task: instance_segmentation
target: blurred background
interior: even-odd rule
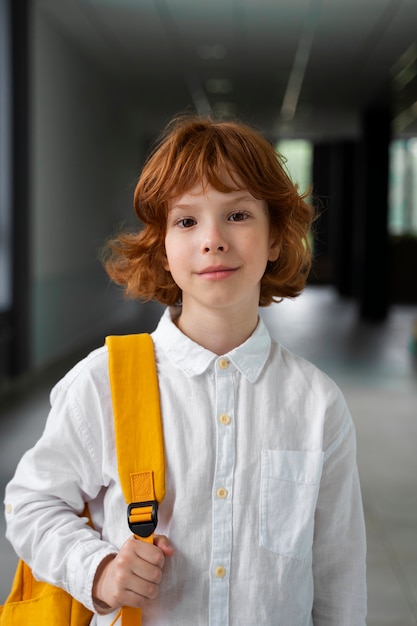
[[[136,228],[131,198],[143,161],[158,133],[177,112],[192,111],[225,119],[237,117],[261,130],[286,157],[288,169],[302,190],[311,189],[321,212],[313,244],[315,260],[306,292],[297,301],[274,305],[262,314],[273,332],[287,346],[310,359],[334,377],[347,396],[357,426],[360,467],[368,529],[370,608],[369,625],[407,626],[417,623],[417,365],[417,0],[0,0],[0,487],[5,487],[23,451],[39,436],[46,416],[49,387],[79,358],[111,332],[152,330],[161,314],[159,305],[128,302],[106,277],[98,256],[106,239],[121,228]],[[14,566],[14,555],[6,542],[0,521],[0,602],[6,597]]]

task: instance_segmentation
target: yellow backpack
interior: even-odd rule
[[[109,353],[109,369],[113,403],[114,421],[119,477],[128,508],[127,522],[134,535],[142,540],[152,542],[157,520],[158,503],[162,501],[165,494],[165,466],[162,425],[160,416],[159,393],[152,339],[147,333],[138,335],[113,336],[105,338]],[[88,626],[93,614],[65,591],[47,583],[36,581],[28,565],[19,560],[10,594],[4,605],[0,607],[0,626]],[[121,618],[122,626],[141,626],[141,610],[123,606],[116,619]]]

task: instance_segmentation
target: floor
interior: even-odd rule
[[[368,546],[368,626],[409,626],[417,624],[417,307],[394,306],[387,321],[377,325],[359,322],[354,302],[339,299],[330,288],[310,287],[300,298],[264,309],[262,315],[273,333],[289,348],[314,362],[336,380],[344,392],[356,424],[358,443],[358,457],[367,526]],[[22,453],[35,441],[41,432],[47,409],[49,388],[61,373],[58,369],[47,373],[37,384],[21,390],[17,397],[0,402],[0,487],[2,491]],[[0,516],[0,602],[4,601],[10,586],[16,560],[12,549],[4,538],[4,521]]]

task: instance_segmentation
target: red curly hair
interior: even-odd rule
[[[134,194],[134,206],[136,214],[144,226],[138,233],[122,233],[108,243],[108,251],[105,267],[112,280],[125,287],[126,296],[148,300],[154,299],[171,306],[181,301],[181,291],[168,271],[164,269],[166,228],[169,200],[188,191],[197,183],[208,184],[224,193],[239,189],[247,189],[255,198],[267,201],[271,231],[278,236],[280,247],[279,259],[268,263],[261,283],[260,306],[266,306],[285,297],[296,297],[304,288],[311,265],[311,253],[308,241],[308,235],[313,218],[313,210],[287,174],[283,159],[263,136],[248,126],[239,122],[220,121],[193,116],[177,118],[169,124],[144,166]]]

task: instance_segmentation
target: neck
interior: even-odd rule
[[[189,314],[187,309],[183,310],[176,322],[179,329],[191,339],[203,347],[218,355],[225,354],[245,342],[255,330],[258,322],[258,307],[254,311],[248,314],[236,316],[227,314],[224,311],[212,312],[203,311],[202,315]]]

